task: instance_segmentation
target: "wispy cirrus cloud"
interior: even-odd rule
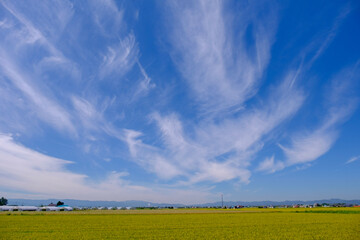
[[[93,130],[99,128],[99,125],[102,117],[100,113],[97,110],[90,102],[83,98],[74,96],[72,98],[72,102],[77,113],[78,118],[82,123],[85,129]]]
[[[168,180],[173,178],[182,174],[181,169],[172,162],[165,158],[165,156],[161,153],[161,149],[154,146],[149,145],[143,142],[140,138],[143,134],[137,131],[126,129],[125,132],[125,137],[124,141],[125,141],[129,149],[131,155],[131,159],[139,165],[149,172],[156,173],[158,177],[162,179],[166,179]]]
[[[204,202],[209,195],[207,191],[202,191],[174,189],[174,190],[159,187],[151,188],[133,184],[125,179],[130,173],[113,171],[109,172],[102,181],[94,183],[87,175],[72,172],[66,169],[68,164],[75,164],[72,162],[68,161],[43,154],[28,148],[16,142],[11,136],[0,134],[0,187],[11,188],[13,193],[19,197],[18,192],[31,192],[34,198],[45,198],[52,197],[95,200],[104,200],[111,199],[120,201],[138,199],[157,202],[161,201],[182,202],[192,203],[197,202]]]
[[[6,10],[10,20],[14,22],[12,32],[7,37],[4,41],[12,41],[16,40],[15,45],[18,48],[34,44],[39,44],[47,50],[49,54],[66,59],[56,46],[57,40],[72,17],[73,13],[72,6],[68,1],[57,1],[49,2],[38,7],[34,5],[20,5],[10,1],[3,1],[2,5]],[[56,7],[61,10],[56,11]],[[31,20],[29,20],[29,16],[31,16]],[[20,27],[19,25],[15,23],[20,23]],[[36,14],[32,14],[34,11]]]
[[[182,179],[178,182],[186,184],[208,181],[217,182],[238,179],[242,182],[249,182],[251,173],[247,168],[250,163],[251,156],[261,149],[262,139],[281,123],[297,112],[304,99],[304,95],[296,86],[297,71],[289,72],[283,82],[273,89],[267,99],[268,105],[261,105],[249,108],[237,117],[228,115],[220,121],[201,121],[197,124],[186,125],[186,132],[180,117],[175,113],[167,114],[153,113],[150,117],[158,128],[162,145],[156,147],[143,143],[141,139],[143,133],[138,132],[127,140],[130,152],[143,153],[140,163],[138,154],[132,159],[159,176],[163,176],[164,169],[155,166],[166,166],[170,170],[166,177]],[[171,31],[171,44],[174,48],[172,57],[195,94],[195,98],[200,104],[201,108],[200,112],[212,115],[222,111],[227,111],[234,106],[239,106],[253,96],[270,57],[270,49],[276,28],[276,17],[271,13],[259,19],[246,14],[245,10],[240,14],[242,25],[236,39],[226,24],[233,24],[224,14],[224,5],[218,1],[207,4],[201,1],[189,3],[170,3],[171,13],[175,15],[169,18],[175,26]],[[245,40],[246,34],[250,34],[255,39],[253,44]],[[253,8],[250,4],[244,9]],[[251,33],[245,33],[249,27]]]
[[[351,158],[345,163],[348,164],[352,163],[360,159],[360,156],[355,156]]]
[[[126,74],[133,66],[136,62],[138,57],[138,49],[135,38],[133,34],[129,34],[128,36],[121,40],[119,44],[113,47],[109,47],[106,55],[104,56],[103,63],[100,70],[100,77],[103,78],[109,75],[120,77]]]
[[[53,65],[63,65],[63,70],[71,72],[70,75],[78,72],[70,60],[66,58],[56,46],[56,42],[59,37],[71,18],[73,13],[71,4],[67,2],[54,2],[54,5],[49,5],[45,4],[38,7],[21,5],[8,1],[2,1],[1,5],[5,18],[5,22],[10,24],[12,28],[2,28],[0,34],[5,36],[1,40],[1,63],[0,61],[2,75],[7,79],[13,95],[19,98],[12,101],[15,103],[14,109],[6,108],[6,112],[13,113],[2,117],[5,118],[9,117],[5,122],[18,122],[17,126],[12,126],[18,129],[22,129],[21,125],[25,124],[30,125],[39,120],[44,122],[60,131],[64,131],[76,136],[76,130],[73,121],[66,107],[58,102],[57,98],[43,79],[44,72],[41,66],[46,65],[46,69]],[[23,112],[36,116],[36,120],[19,117],[15,112],[20,109]],[[39,13],[34,19],[33,15],[29,21],[29,14],[33,12]],[[29,102],[29,105],[22,104],[17,99],[22,99]],[[56,5],[62,10],[55,12],[53,6]],[[34,51],[45,53],[43,54],[34,54]],[[14,118],[9,121],[10,116]]]
[[[112,121],[105,118],[96,105],[100,102],[104,103],[108,97],[102,97],[100,92],[96,89],[98,84],[87,83],[87,87],[82,91],[81,95],[90,95],[94,96],[92,103],[85,98],[78,96],[78,86],[79,82],[85,83],[82,78],[93,78],[88,76],[93,73],[83,72],[83,67],[75,59],[71,59],[65,55],[72,48],[64,44],[60,44],[59,39],[64,34],[80,34],[76,30],[66,31],[67,25],[73,20],[74,6],[68,1],[54,1],[41,4],[36,8],[32,5],[28,7],[4,0],[1,5],[5,17],[2,21],[0,31],[4,37],[1,41],[2,47],[0,52],[1,56],[2,75],[11,80],[6,87],[14,93],[3,95],[8,101],[21,104],[15,97],[30,100],[32,109],[24,105],[17,105],[18,109],[10,109],[3,103],[3,110],[12,114],[3,116],[5,123],[13,125],[18,122],[16,129],[20,130],[25,121],[28,125],[35,120],[25,120],[17,114],[21,107],[21,111],[29,111],[37,114],[37,121],[45,121],[51,126],[61,131],[65,129],[73,134],[78,134],[74,129],[87,129],[93,131],[98,123],[102,121],[103,131],[107,134],[114,134],[115,128],[106,123]],[[124,37],[124,32],[119,33],[115,39],[109,40],[106,55],[100,60],[101,64],[95,76],[102,78],[109,77],[121,77],[127,74],[136,63],[139,67],[138,72],[143,78],[136,87],[138,98],[145,95],[153,86],[151,79],[143,68],[138,58],[139,50],[133,32]],[[115,24],[113,28],[119,28],[122,23],[122,13],[113,1],[106,1],[101,3],[93,2],[93,5],[89,6],[97,17],[94,18],[99,27],[109,30],[108,24]],[[63,91],[54,91],[54,87],[65,86],[72,86],[72,91],[70,88]],[[91,49],[84,48],[76,50],[86,57]],[[94,116],[84,116],[92,109]],[[72,118],[73,114],[80,118]],[[54,6],[61,10],[56,11]],[[12,120],[8,121],[11,115]],[[95,82],[100,80],[95,78]],[[3,91],[8,91],[4,87]]]
[[[142,97],[147,95],[149,91],[155,87],[156,86],[151,80],[151,79],[145,70],[142,65],[138,60],[137,63],[137,64],[140,70],[141,75],[142,77],[140,81],[139,82],[138,86],[135,91],[133,95],[132,100],[135,100]]]
[[[313,38],[300,31],[301,38],[310,39],[310,47],[299,45],[284,49],[281,45],[293,37],[288,35],[288,24],[278,24],[282,13],[281,3],[267,2],[258,3],[242,1],[176,1],[151,10],[155,17],[149,21],[141,3],[133,9],[127,2],[105,1],[74,2],[55,0],[37,4],[0,0],[0,113],[0,132],[20,133],[14,137],[0,135],[0,164],[5,167],[0,174],[1,183],[8,177],[12,188],[21,193],[28,189],[38,196],[65,197],[61,193],[67,193],[69,198],[89,198],[100,196],[109,199],[125,200],[124,196],[147,200],[157,199],[186,202],[186,197],[195,201],[209,196],[208,190],[199,189],[199,186],[216,188],[228,184],[248,184],[258,171],[273,173],[294,165],[297,169],[309,166],[333,147],[340,135],[340,128],[356,109],[356,93],[351,93],[358,78],[358,65],[341,71],[329,84],[327,78],[317,82],[306,79],[319,78],[315,64],[327,50],[331,50],[343,22],[353,10],[346,4],[336,19],[328,19],[330,27],[320,30],[316,29],[318,38]],[[57,143],[60,149],[63,140],[77,148],[71,155],[73,162],[50,157]],[[47,182],[59,181],[63,178],[69,179],[66,184],[75,181],[74,190],[56,185],[59,189],[55,190],[48,186],[41,188]],[[318,98],[318,87],[326,86],[324,105],[309,106],[313,98]],[[20,144],[33,138],[32,147],[52,152],[48,156]],[[15,167],[5,166],[7,161],[13,161],[18,165],[24,164],[23,176],[16,174]],[[343,65],[331,59],[331,74]],[[325,110],[323,115],[308,118],[309,110],[319,112]],[[47,137],[54,139],[55,145],[41,145]],[[70,166],[82,170],[81,174],[69,170]],[[301,62],[300,68],[284,61]],[[26,141],[20,135],[31,130]],[[92,175],[95,171],[98,182],[93,182]],[[281,44],[274,44],[276,39],[281,39]],[[130,179],[141,182],[135,185]],[[87,164],[82,168],[75,164]]]
[[[195,93],[195,98],[200,104],[200,112],[208,114],[204,121],[200,121],[196,124],[188,123],[184,126],[180,115],[173,113],[167,114],[153,113],[150,117],[156,125],[160,135],[161,146],[154,146],[144,143],[141,139],[144,133],[131,131],[127,142],[130,152],[138,154],[132,156],[133,160],[150,172],[154,173],[158,176],[173,179],[178,179],[181,184],[191,184],[201,182],[219,182],[237,179],[241,182],[248,183],[252,172],[248,168],[252,158],[263,146],[264,137],[285,121],[293,116],[303,104],[305,96],[298,86],[297,81],[301,70],[289,71],[282,81],[271,89],[265,100],[266,104],[260,104],[249,107],[244,111],[235,116],[229,114],[215,122],[211,120],[214,112],[227,111],[236,105],[240,106],[247,100],[253,96],[270,57],[270,49],[276,28],[276,16],[271,14],[265,14],[263,18],[254,18],[243,11],[239,16],[243,20],[239,35],[236,39],[230,29],[226,27],[231,17],[226,17],[223,12],[226,7],[219,1],[208,4],[201,1],[189,3],[171,3],[171,13],[175,15],[169,18],[177,28],[170,29],[174,61]],[[250,43],[244,39],[250,34],[254,39],[254,43]],[[246,4],[245,9],[255,7]],[[165,177],[164,168],[169,170]],[[245,33],[249,27],[252,33]]]
[[[199,140],[204,144],[210,146],[217,155],[230,151],[234,149],[240,151],[245,151],[259,141],[264,135],[268,133],[281,123],[296,113],[301,106],[305,97],[303,92],[297,87],[296,82],[298,74],[295,70],[288,73],[288,74],[280,85],[272,89],[264,104],[259,107],[250,108],[239,117],[226,119],[222,122],[217,124],[206,124],[200,127],[198,132]],[[211,139],[218,139],[214,141]]]
[[[124,11],[121,9],[119,9],[115,1],[111,0],[99,1],[93,0],[95,1],[90,1],[90,3],[93,15],[93,19],[96,24],[101,31],[101,33],[110,38],[115,38],[121,35],[121,32],[125,31],[126,25],[123,19],[124,17]]]
[[[257,171],[264,171],[269,173],[273,173],[277,171],[282,170],[284,167],[285,169],[285,164],[283,162],[279,161],[275,162],[274,156],[267,158],[258,165]]]
[[[37,117],[48,123],[50,125],[61,130],[66,130],[73,133],[76,133],[71,117],[67,111],[55,101],[45,95],[38,89],[32,85],[31,74],[26,74],[22,73],[20,69],[12,62],[10,57],[1,49],[0,54],[2,57],[0,61],[0,65],[2,72],[11,82],[30,102],[38,116]]]
[[[225,7],[219,1],[208,5],[200,1],[192,4],[175,4],[171,5],[177,28],[171,31],[172,35],[171,43],[174,48],[173,55],[174,61],[196,94],[196,99],[200,102],[202,111],[216,111],[242,104],[252,96],[270,57],[270,49],[276,27],[276,16],[270,14],[266,16],[267,23],[262,22],[263,18],[257,18],[256,22],[252,22],[252,18],[243,13],[244,29],[251,23],[255,26],[253,30],[255,45],[254,52],[243,50],[248,43],[241,38],[237,39],[241,50],[226,52],[232,49],[232,35],[225,26],[228,20],[222,13]],[[188,127],[188,134],[184,133],[182,124],[177,114],[163,115],[157,113],[151,117],[156,121],[164,145],[156,149],[156,155],[161,155],[163,159],[179,169],[173,177],[184,176],[190,183],[205,181],[219,182],[238,178],[243,182],[248,182],[252,173],[247,169],[251,162],[252,156],[259,152],[266,141],[265,137],[297,112],[304,102],[305,95],[298,87],[298,78],[304,76],[301,66],[295,71],[289,71],[282,83],[271,91],[265,105],[258,107],[249,107],[237,117],[229,115],[217,121],[204,121]],[[295,135],[292,139],[291,148],[280,145],[287,159],[286,161],[275,161],[275,157],[268,158],[259,165],[258,170],[274,172],[295,164],[307,163],[316,159],[321,156],[329,150],[337,137],[336,127],[350,115],[354,108],[353,102],[346,109],[335,100],[336,104],[332,104],[322,126],[308,133]],[[332,40],[339,24],[348,13],[348,9],[338,17],[325,45],[321,45],[311,61],[310,65],[323,53]],[[344,95],[339,85],[333,89],[330,94]],[[159,174],[154,167],[151,171]],[[190,164],[192,169],[186,169]]]
[[[190,3],[176,2],[169,3],[172,17],[169,17],[171,24],[171,44],[174,48],[172,54],[174,61],[192,89],[195,97],[203,106],[203,111],[208,112],[223,111],[230,107],[239,106],[256,93],[259,82],[270,58],[270,50],[276,29],[276,16],[270,11],[257,15],[261,8],[256,8],[250,4],[243,7],[236,16],[226,9],[226,3],[219,1],[208,2],[202,1],[194,1]],[[236,22],[240,22],[236,34],[231,28]],[[249,43],[246,39],[252,37],[254,42]],[[254,11],[251,15],[247,13],[250,9]]]
[[[309,47],[311,48],[316,46],[319,45],[316,50],[314,54],[310,60],[306,65],[311,66],[323,53],[329,46],[333,41],[337,35],[337,33],[341,25],[352,10],[352,9],[348,3],[346,6],[341,9],[340,8],[340,12],[334,21],[331,27],[327,32],[325,38],[321,38],[313,42]]]
[[[291,146],[289,147],[279,145],[286,157],[286,161],[279,161],[275,162],[273,157],[269,159],[265,159],[259,166],[259,170],[274,172],[293,165],[308,163],[314,161],[328,152],[338,138],[339,127],[349,118],[356,108],[358,100],[353,90],[359,77],[359,63],[344,69],[334,76],[326,92],[325,99],[325,105],[327,109],[327,112],[322,120],[321,125],[311,131],[307,130],[300,133],[295,133],[291,140]]]
[[[185,184],[210,181],[211,182],[218,182],[236,179],[245,183],[249,182],[251,173],[247,168],[251,161],[251,157],[260,150],[264,137],[272,131],[280,124],[297,112],[304,100],[304,95],[296,86],[297,72],[291,72],[280,85],[273,89],[269,95],[268,104],[254,108],[236,118],[228,119],[216,124],[206,122],[192,126],[192,132],[185,132],[183,124],[178,115],[174,114],[164,115],[153,113],[150,118],[156,123],[163,146],[154,147],[141,142],[142,133],[131,131],[127,141],[130,151],[137,154],[132,156],[134,161],[138,162],[142,166],[146,165],[147,170],[160,176],[164,176],[164,169],[170,169],[165,177],[170,178],[187,179],[178,181]],[[141,158],[137,153],[142,153]]]
[[[313,132],[306,134],[297,136],[292,139],[292,146],[288,148],[280,145],[280,146],[287,158],[286,165],[289,166],[296,164],[300,164],[309,162],[315,160],[327,152],[330,148],[334,142],[337,137],[336,132],[325,129],[320,129]]]

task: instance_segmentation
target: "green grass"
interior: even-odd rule
[[[58,212],[0,212],[0,239],[360,239],[360,210],[354,208],[314,209],[257,209],[226,210],[214,209],[190,209],[168,210],[122,210]],[[348,212],[353,214],[343,214]]]

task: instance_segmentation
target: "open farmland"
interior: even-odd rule
[[[360,239],[360,209],[354,208],[283,209],[253,209],[230,210],[222,209],[195,209],[161,210],[96,210],[65,212],[0,212],[0,239]]]

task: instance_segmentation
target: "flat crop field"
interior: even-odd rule
[[[64,212],[0,212],[0,239],[342,239],[360,239],[360,208],[327,208],[305,209],[254,209],[229,210],[225,209],[185,209],[163,210],[95,210]]]

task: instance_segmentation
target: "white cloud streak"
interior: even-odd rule
[[[170,7],[170,13],[175,17],[171,18],[171,43],[175,50],[172,55],[175,62],[192,89],[196,99],[202,103],[204,112],[214,112],[226,110],[227,108],[241,105],[249,98],[253,96],[256,92],[259,81],[268,63],[270,56],[270,49],[276,28],[275,23],[275,16],[269,11],[258,18],[247,13],[249,9],[253,10],[258,9],[250,5],[238,12],[236,16],[229,16],[230,12],[224,13],[225,7],[222,1],[194,1],[190,2],[171,2]],[[249,45],[246,41],[247,29],[252,27],[252,33],[250,33],[255,40],[254,45]],[[229,20],[235,18],[241,25],[238,33],[234,33],[229,26],[236,24]]]
[[[91,8],[93,12],[93,18],[96,24],[103,34],[108,37],[115,37],[119,36],[119,32],[125,28],[125,24],[123,20],[124,14],[123,10],[119,10],[117,6],[115,1],[111,0],[106,0],[102,1],[92,0],[90,2]]]
[[[360,159],[360,156],[356,156],[351,158],[345,163],[348,164],[349,164],[354,162]]]
[[[95,108],[91,103],[83,98],[82,98],[74,96],[72,98],[72,102],[79,118],[86,130],[87,129],[95,129],[99,128],[98,124],[100,123],[102,117],[100,113]]]
[[[110,75],[114,76],[115,73],[117,77],[121,77],[127,73],[133,66],[136,62],[138,55],[138,48],[135,40],[135,36],[133,34],[129,34],[127,37],[120,41],[119,45],[112,47],[108,47],[108,50],[106,56],[104,56],[103,63],[100,70],[100,78],[104,78]]]
[[[187,126],[186,133],[179,115],[174,113],[163,115],[156,112],[151,115],[151,119],[156,123],[163,143],[163,147],[154,147],[141,142],[142,133],[131,131],[128,136],[127,141],[133,160],[149,171],[163,178],[172,178],[187,179],[179,183],[188,184],[207,181],[218,182],[236,179],[247,184],[252,173],[246,168],[250,165],[251,157],[262,148],[262,139],[284,121],[294,115],[303,103],[304,95],[295,85],[300,71],[289,72],[281,84],[274,88],[269,95],[265,105],[250,108],[236,117],[230,116],[218,121],[205,120],[196,125]],[[202,104],[201,111],[213,114],[226,110],[236,105],[241,105],[256,92],[256,88],[270,57],[270,49],[274,36],[276,18],[271,14],[266,14],[259,20],[247,15],[245,10],[240,15],[243,20],[239,38],[233,39],[233,33],[226,27],[230,18],[224,17],[224,7],[220,1],[208,3],[200,1],[188,3],[171,3],[171,12],[174,16],[173,20],[171,41],[175,49],[173,56],[175,62],[194,91],[197,99]],[[249,25],[253,25],[252,36],[255,40],[254,46],[248,46],[245,40],[245,32]],[[247,47],[254,47],[252,52]],[[235,52],[235,39],[237,48]],[[168,173],[164,175],[168,168]]]
[[[342,70],[330,81],[330,87],[327,89],[326,100],[327,113],[322,120],[322,124],[312,131],[307,131],[300,133],[295,133],[291,141],[291,147],[286,147],[282,145],[279,145],[286,157],[286,161],[274,163],[274,159],[265,159],[261,164],[260,162],[259,170],[274,172],[293,165],[312,162],[322,156],[329,151],[337,139],[338,137],[339,127],[349,118],[356,108],[358,99],[354,96],[353,87],[356,82],[359,78],[359,62],[353,66]],[[282,165],[282,168],[275,168],[279,165]]]
[[[286,165],[289,166],[296,164],[300,164],[309,162],[315,160],[326,153],[330,149],[337,137],[336,132],[326,129],[320,129],[316,131],[306,135],[294,137],[292,141],[292,146],[289,148],[280,145],[285,154],[287,158]]]
[[[271,158],[267,158],[259,164],[258,168],[256,169],[259,171],[264,171],[269,173],[273,173],[277,171],[281,170],[285,167],[284,163],[279,161],[277,162],[275,162],[274,157],[273,155]]]
[[[308,63],[308,66],[311,66],[322,54],[329,46],[332,43],[336,36],[339,28],[345,19],[351,11],[351,7],[347,5],[342,9],[341,10],[327,34],[326,38],[325,39],[321,39],[321,43],[314,55]]]
[[[15,142],[11,136],[0,134],[0,187],[12,190],[18,196],[18,192],[31,192],[34,198],[65,198],[95,200],[116,200],[120,201],[125,200],[141,199],[146,201],[192,203],[204,202],[210,195],[206,191],[202,191],[174,189],[175,190],[159,187],[150,188],[132,184],[123,178],[128,176],[128,172],[120,172],[112,171],[101,181],[93,182],[86,175],[70,172],[66,166],[72,162],[48,156],[30,149],[20,144]],[[12,197],[10,192],[9,197]],[[29,196],[25,193],[24,196]]]
[[[5,35],[1,42],[3,46],[0,50],[1,58],[0,67],[3,75],[10,80],[12,86],[5,86],[9,88],[14,86],[21,94],[12,89],[14,97],[3,95],[3,101],[19,102],[14,96],[30,100],[30,106],[18,104],[18,111],[28,111],[37,116],[40,121],[44,121],[61,132],[65,130],[73,136],[77,136],[77,129],[84,129],[85,132],[102,130],[111,135],[119,135],[113,127],[108,124],[102,113],[96,109],[96,103],[91,103],[84,98],[77,96],[68,89],[56,94],[51,87],[52,81],[46,81],[45,76],[53,74],[60,75],[64,78],[69,77],[77,81],[81,78],[82,74],[77,64],[68,59],[57,46],[62,33],[73,17],[74,12],[73,5],[66,1],[57,1],[47,2],[35,7],[32,3],[28,7],[8,1],[2,1],[2,5],[7,12],[6,18],[1,21],[0,33]],[[134,35],[130,33],[116,44],[108,48],[98,75],[102,78],[110,76],[122,77],[129,71],[138,60],[139,51]],[[110,30],[109,24],[117,28],[122,24],[122,13],[113,1],[98,2],[94,1],[91,7],[97,23],[101,28]],[[25,120],[18,116],[15,110],[10,109],[3,103],[1,108],[10,113],[1,119],[9,125],[17,122],[16,129],[21,130]],[[151,88],[150,78],[140,64],[139,71],[144,77],[139,94],[143,94]],[[35,49],[40,49],[45,53],[33,60],[34,55],[26,55],[27,52],[31,52]],[[26,124],[34,124],[35,120],[27,121]],[[13,127],[2,127],[3,130],[13,129]],[[71,118],[72,114],[80,118]],[[96,90],[91,95],[99,94]],[[10,122],[9,117],[14,117]],[[7,88],[1,91],[9,91]],[[68,71],[68,75],[63,74]],[[68,83],[73,84],[70,80]],[[32,64],[28,64],[29,60]]]
[[[40,6],[34,7],[36,5],[25,6],[17,5],[12,2],[5,1],[1,3],[15,19],[23,25],[7,37],[9,41],[16,39],[17,48],[25,46],[23,45],[35,44],[39,44],[45,47],[49,52],[51,54],[61,58],[66,59],[53,43],[61,34],[66,25],[67,25],[73,14],[72,5],[66,1],[55,1],[49,4],[45,3]],[[31,22],[27,17],[23,12],[29,14],[33,11],[37,13],[34,15],[39,17],[35,19],[33,17]],[[26,10],[22,9],[26,6]],[[58,11],[54,9],[61,9]]]
[[[181,170],[173,163],[164,158],[161,153],[160,149],[150,145],[143,143],[141,139],[142,133],[135,131],[126,129],[125,132],[125,141],[128,147],[131,154],[132,160],[144,168],[146,171],[156,173],[158,177],[162,179],[166,179],[168,180],[177,176],[181,174]]]
[[[245,113],[239,117],[225,120],[219,123],[210,123],[206,122],[194,127],[193,133],[185,133],[182,122],[176,114],[165,115],[165,116],[155,113],[151,115],[151,119],[155,121],[161,136],[163,147],[153,147],[143,143],[140,139],[142,133],[130,131],[127,142],[131,153],[142,153],[141,157],[137,154],[133,155],[133,160],[146,167],[148,171],[153,172],[159,176],[168,178],[185,177],[187,181],[179,181],[184,184],[210,181],[211,182],[218,182],[236,179],[247,184],[251,175],[250,171],[247,169],[252,155],[261,149],[262,139],[281,123],[296,113],[304,99],[302,92],[296,88],[295,82],[297,77],[297,72],[291,72],[277,88],[274,88],[267,101],[267,105],[252,109]],[[165,176],[163,172],[169,169],[169,171]]]
[[[16,88],[22,92],[32,104],[36,110],[39,118],[46,122],[50,125],[60,130],[66,130],[72,133],[76,133],[75,129],[70,116],[66,110],[33,86],[29,80],[24,75],[19,68],[18,68],[11,62],[11,58],[0,49],[0,66],[4,75],[13,83]],[[30,74],[26,75],[30,77]]]
[[[72,5],[68,2],[62,1],[47,2],[38,6],[31,4],[27,6],[24,4],[19,5],[14,2],[6,1],[0,2],[6,11],[6,18],[4,21],[12,26],[10,29],[1,29],[0,34],[5,34],[1,41],[0,56],[1,54],[0,67],[3,75],[10,81],[11,89],[14,95],[13,100],[16,108],[24,113],[26,112],[37,117],[34,119],[28,119],[20,117],[16,114],[14,109],[5,108],[9,114],[9,118],[14,117],[14,119],[5,119],[5,122],[18,122],[16,128],[20,130],[24,124],[29,125],[35,125],[37,120],[43,121],[60,131],[70,133],[74,136],[77,134],[73,121],[68,111],[64,105],[59,103],[48,84],[48,83],[42,80],[44,72],[48,69],[56,65],[57,67],[61,66],[63,71],[69,71],[70,75],[78,78],[79,72],[74,64],[59,51],[56,46],[56,42],[73,15]],[[30,53],[35,49],[43,52],[45,55],[39,58]],[[27,100],[31,104],[22,104],[19,99]],[[31,21],[27,18],[33,13]],[[19,98],[15,100],[15,95]]]
[[[138,61],[137,60],[137,64],[140,70],[142,78],[139,83],[137,88],[134,94],[133,95],[132,100],[135,100],[143,96],[146,96],[147,93],[156,86],[155,84],[151,82],[151,78],[150,78],[140,62]]]

